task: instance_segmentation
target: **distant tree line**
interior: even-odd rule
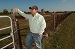
[[[6,9],[4,9],[3,12],[0,12],[0,15],[7,15],[12,13],[10,12]]]
[[[12,13],[10,12],[6,9],[4,9],[3,12],[0,12],[0,15],[7,15]],[[55,13],[65,13],[63,12],[68,13],[70,12],[75,13],[75,11],[58,11]],[[49,14],[54,12],[44,11],[46,15],[47,14],[49,13]],[[29,12],[27,12],[23,11],[24,13],[29,14],[31,13]],[[42,10],[41,12],[37,11],[41,14],[42,14]],[[11,8],[11,10],[12,10],[12,9]]]

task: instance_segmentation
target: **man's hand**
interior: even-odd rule
[[[18,8],[13,8],[12,10],[13,14],[18,13]]]
[[[40,35],[36,33],[32,33],[35,34],[39,37]]]
[[[38,33],[37,36],[40,36]]]

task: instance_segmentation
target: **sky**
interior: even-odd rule
[[[51,11],[49,12],[54,11],[75,11],[75,0],[0,0],[0,13],[1,11],[2,13],[3,9],[8,9],[6,10],[11,11],[11,9],[16,7],[23,11],[29,12],[29,7],[34,5],[38,6],[40,12],[42,8],[43,9],[46,11]]]

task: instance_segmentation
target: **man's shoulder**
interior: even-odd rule
[[[38,13],[39,18],[40,17],[42,17],[44,16]]]
[[[40,14],[38,12],[37,17],[37,19],[41,20],[45,18]]]

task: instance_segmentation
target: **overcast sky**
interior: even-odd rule
[[[4,11],[3,10],[3,9],[7,9],[9,12],[12,8],[16,7],[23,11],[27,11],[28,13],[29,9],[28,8],[33,5],[37,5],[39,9],[40,12],[42,8],[46,10],[47,11],[75,11],[75,0],[0,0],[0,12]]]

